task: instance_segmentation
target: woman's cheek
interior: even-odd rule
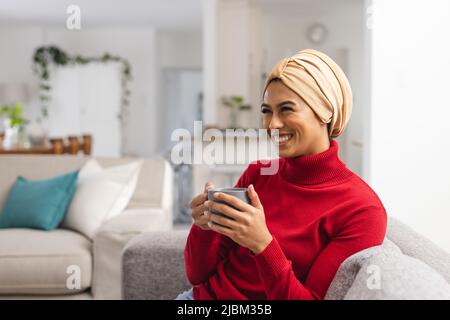
[[[265,115],[263,115],[262,123],[263,129],[267,129],[265,130],[269,129],[269,125],[270,121],[269,117]]]

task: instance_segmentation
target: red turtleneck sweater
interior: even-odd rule
[[[205,231],[193,225],[189,234],[185,250],[186,271],[189,280],[194,286],[194,299],[323,299],[332,280],[340,264],[348,257],[364,249],[381,244],[385,236],[387,216],[383,205],[373,190],[355,174],[348,169],[338,157],[338,144],[333,139],[329,149],[321,153],[293,158],[280,159],[278,173],[274,175],[260,175],[261,163],[251,164],[238,181],[235,187],[246,187],[252,183],[264,207],[267,226],[273,237],[272,241],[262,253],[255,255],[248,249],[238,245],[229,238],[212,231]]]

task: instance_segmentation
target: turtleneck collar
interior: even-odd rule
[[[284,158],[284,164],[281,169],[281,173],[284,179],[294,184],[301,185],[315,185],[327,182],[333,182],[337,183],[349,177],[352,173],[339,158],[338,153],[338,144],[335,140],[331,140],[329,149],[317,154],[306,155],[290,158]]]

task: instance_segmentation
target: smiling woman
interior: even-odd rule
[[[277,78],[272,80],[268,85],[264,97],[264,103],[262,104],[261,111],[263,115],[263,126],[268,132],[274,142],[279,148],[279,155],[284,158],[302,155],[319,153],[329,148],[328,129],[327,124],[323,124],[313,111],[304,101],[300,96],[283,84],[281,80]],[[273,130],[278,130],[276,134],[272,134]]]
[[[350,86],[342,70],[326,54],[313,50],[304,50],[277,63],[266,81],[261,109],[263,116],[262,124],[279,148],[279,170],[272,175],[263,175],[261,169],[270,164],[254,163],[243,173],[235,187],[248,189],[250,204],[228,195],[218,195],[225,205],[207,201],[207,190],[214,185],[207,182],[204,193],[192,198],[191,205],[194,224],[190,232],[185,250],[186,271],[189,280],[194,286],[192,291],[194,299],[323,299],[341,263],[350,256],[369,247],[380,245],[385,237],[387,215],[382,203],[374,191],[339,159],[337,142],[333,139],[342,134],[349,120],[352,108],[352,94]]]

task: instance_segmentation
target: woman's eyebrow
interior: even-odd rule
[[[294,102],[290,100],[286,100],[282,102],[277,105],[277,107],[278,107],[288,104],[295,105],[295,102]]]
[[[294,102],[290,100],[286,100],[282,102],[277,104],[277,108],[279,108],[281,106],[288,104],[295,105],[295,102]],[[262,103],[261,106],[261,108],[266,107],[271,108],[271,106],[270,105],[266,103]]]

